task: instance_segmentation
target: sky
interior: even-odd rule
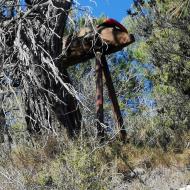
[[[97,17],[101,15],[102,14],[104,14],[110,18],[113,18],[119,21],[120,21],[126,16],[127,16],[126,12],[131,6],[131,2],[132,4],[133,0],[77,0],[80,4],[82,6],[88,6],[92,7],[92,11],[93,15]]]
[[[83,7],[87,6],[91,7],[92,13],[95,17],[97,17],[103,14],[108,17],[111,18],[113,18],[119,21],[120,21],[126,16],[127,16],[126,11],[130,8],[133,1],[134,0],[75,0],[73,1],[79,3],[81,7]],[[24,5],[25,0],[20,0],[21,4]],[[24,7],[23,8],[24,10]]]

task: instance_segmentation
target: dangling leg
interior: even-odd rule
[[[102,138],[103,140],[104,136],[104,129],[101,125],[104,121],[103,104],[103,83],[102,68],[101,57],[102,55],[99,51],[96,55],[96,106],[97,122],[98,136]]]
[[[126,137],[126,131],[124,126],[123,125],[123,120],[120,109],[119,105],[115,91],[115,90],[111,76],[108,65],[106,59],[105,55],[104,57],[103,55],[101,58],[101,61],[103,65],[103,71],[106,83],[106,85],[108,89],[108,91],[109,97],[112,103],[112,107],[114,115],[115,118],[117,122],[118,128],[120,128],[121,132],[121,137],[122,141],[125,141]]]

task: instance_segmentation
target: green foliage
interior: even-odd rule
[[[182,149],[186,146],[183,140],[185,133],[189,133],[190,128],[188,123],[190,119],[190,74],[189,70],[190,52],[190,40],[189,35],[190,19],[189,12],[190,8],[189,1],[183,1],[179,0],[175,1],[168,0],[164,1],[140,1],[134,5],[131,11],[131,16],[127,18],[124,22],[129,30],[135,34],[136,42],[126,50],[130,53],[131,60],[137,60],[139,64],[152,64],[155,66],[153,75],[151,72],[142,72],[144,76],[153,81],[154,85],[154,90],[150,97],[156,100],[157,104],[153,111],[145,109],[134,115],[130,115],[126,118],[129,128],[129,132],[131,129],[131,141],[136,144],[154,146],[159,146],[166,150],[169,148],[174,149]],[[135,139],[134,134],[138,134],[136,138]]]
[[[148,52],[150,51],[148,51],[149,45],[148,47],[147,43],[142,40],[143,41],[138,41],[138,43],[134,49],[133,53],[134,59],[135,59],[140,62],[143,63],[147,63],[148,61],[148,56],[149,56]]]

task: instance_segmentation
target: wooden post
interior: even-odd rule
[[[102,65],[101,60],[102,54],[99,52],[97,52],[96,55],[96,108],[97,120],[97,124],[98,136],[102,138],[104,138],[104,128],[100,124],[104,122],[103,105],[103,82],[102,69]]]
[[[112,103],[112,108],[115,119],[117,122],[118,128],[122,129],[121,130],[121,137],[122,141],[125,141],[126,137],[126,131],[123,125],[123,120],[119,105],[115,91],[115,90],[111,76],[108,65],[106,59],[107,58],[103,55],[101,58],[101,62],[103,65],[102,70],[103,68],[103,72],[105,79],[106,85],[108,89],[108,94],[110,99]]]

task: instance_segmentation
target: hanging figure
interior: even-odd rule
[[[130,35],[125,27],[117,21],[113,19],[109,18],[110,19],[107,19],[97,27],[98,33],[99,33],[101,38],[104,42],[110,44],[108,45],[120,46],[125,44],[131,41],[134,41],[134,39],[133,35]]]
[[[67,68],[68,67],[88,60],[95,57],[95,56],[94,52],[98,51],[104,53],[105,55],[113,53],[121,50],[128,45],[134,42],[135,40],[133,35],[128,33],[127,29],[122,25],[120,23],[113,19],[106,19],[106,20],[95,28],[95,30],[88,27],[81,28],[79,32],[76,34],[71,34],[68,36],[63,38],[63,67]]]

